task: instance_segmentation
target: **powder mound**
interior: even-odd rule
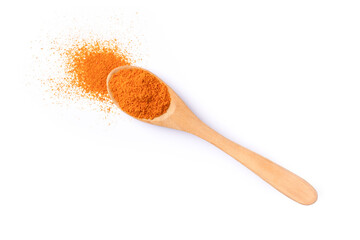
[[[116,44],[116,40],[101,41],[97,40],[92,42],[80,42],[65,51],[67,71],[71,77],[68,82],[70,86],[74,86],[79,87],[82,91],[90,96],[90,97],[100,101],[105,101],[110,100],[107,91],[106,80],[107,76],[111,70],[117,67],[131,64],[131,60],[126,55]]]
[[[106,79],[111,70],[120,66],[125,66],[133,64],[136,61],[129,57],[131,55],[120,45],[116,39],[105,40],[101,39],[74,39],[66,46],[60,45],[53,48],[61,56],[62,62],[62,66],[65,75],[61,78],[57,77],[51,78],[43,82],[53,93],[56,96],[73,101],[78,101],[82,99],[86,99],[90,100],[101,110],[105,112],[110,112],[113,107],[112,101],[107,91]]]
[[[170,105],[170,95],[167,86],[156,77],[155,75],[148,71],[138,68],[125,68],[114,74],[109,82],[109,87],[113,95],[114,100],[118,103],[119,107],[125,112],[134,117],[142,119],[153,119],[165,113],[168,109]]]

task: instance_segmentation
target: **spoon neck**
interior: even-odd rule
[[[223,136],[211,128],[194,115],[190,121],[181,130],[185,131],[199,137],[221,149],[222,150],[226,152],[232,148],[239,146],[240,148],[240,146],[227,138]]]

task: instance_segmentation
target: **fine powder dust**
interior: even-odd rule
[[[117,67],[130,65],[136,62],[131,58],[130,54],[121,48],[116,39],[107,40],[93,39],[83,40],[73,39],[67,46],[55,46],[56,53],[60,55],[62,60],[62,67],[65,73],[61,78],[57,77],[50,78],[42,81],[43,85],[52,92],[54,96],[72,101],[76,101],[80,99],[87,99],[92,101],[97,107],[97,109],[108,113],[115,107],[111,100],[107,91],[106,81],[107,77],[111,70]]]

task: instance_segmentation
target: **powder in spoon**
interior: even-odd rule
[[[149,72],[140,68],[126,68],[119,71],[113,75],[109,82],[109,87],[113,95],[114,100],[118,103],[119,107],[125,112],[134,117],[144,119],[153,119],[165,113],[170,105],[170,95],[167,86],[156,77],[156,76]]]

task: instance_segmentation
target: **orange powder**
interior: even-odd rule
[[[99,106],[99,109],[108,112],[112,107],[112,102],[107,91],[106,81],[108,73],[113,69],[120,66],[129,65],[136,62],[130,58],[128,53],[120,48],[116,39],[110,40],[78,40],[74,39],[72,43],[67,46],[57,46],[56,52],[61,54],[63,61],[62,65],[66,73],[64,78],[60,80],[55,78],[53,79],[48,79],[45,83],[54,93],[55,96],[67,98],[73,101],[82,98],[93,100],[94,106]]]
[[[95,99],[101,101],[108,100],[109,96],[107,92],[106,80],[107,76],[111,70],[119,66],[130,65],[131,61],[119,48],[114,41],[96,41],[91,43],[83,42],[72,47],[65,52],[67,68],[67,71],[72,78],[69,83],[74,86],[78,87]]]
[[[123,69],[113,75],[113,76],[109,82],[109,87],[113,95],[114,100],[118,103],[119,107],[125,112],[134,117],[144,119],[153,119],[165,113],[169,107],[170,103],[170,95],[167,86],[151,73],[145,70],[138,68],[131,68],[127,69]]]

